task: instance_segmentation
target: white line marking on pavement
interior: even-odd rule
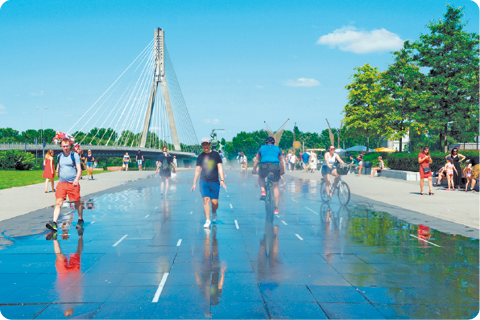
[[[230,203],[230,208],[233,209],[232,203],[231,205]]]
[[[147,218],[150,214],[148,214],[143,218]]]
[[[89,224],[94,224],[96,222],[94,221],[93,221]]]
[[[115,247],[123,240],[129,235],[127,234],[125,235],[112,246]]]
[[[318,215],[318,213],[307,207],[305,207],[305,208]]]
[[[295,234],[299,239],[303,241],[303,238],[301,237],[297,234]]]
[[[158,209],[158,207],[155,207],[155,209]]]
[[[413,237],[414,237],[422,241],[424,241],[438,247],[442,247],[438,245],[428,241],[424,239],[422,239],[418,237],[411,234],[409,235]]]
[[[236,227],[236,229],[239,229],[239,226],[237,220],[234,220]]]
[[[288,225],[287,224],[285,221],[281,220],[284,225]]]
[[[193,211],[191,211],[190,214],[193,214]]]
[[[161,281],[152,301],[152,303],[157,303],[158,301],[164,286],[166,281],[169,274],[170,273],[164,273],[164,274]]]
[[[229,195],[226,196],[229,197]]]
[[[297,202],[296,200],[292,199],[292,201]]]
[[[182,242],[182,239],[179,239],[177,243],[177,246],[180,246]]]

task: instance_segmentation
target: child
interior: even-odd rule
[[[444,177],[445,173],[445,167],[442,167],[438,170],[436,180],[436,184],[434,185],[438,186],[441,186],[443,177]]]
[[[472,179],[472,167],[469,160],[467,161],[467,165],[463,171],[463,175],[465,176],[466,180],[465,191],[468,191],[468,186],[470,182],[471,185]]]
[[[447,161],[448,161],[444,167],[447,174],[447,179],[448,187],[446,190],[446,191],[450,191],[451,190],[455,191],[453,177],[453,170],[454,172],[454,169],[458,176],[458,173],[454,165],[453,164],[453,160],[451,157],[447,157]],[[452,185],[452,188],[450,188],[450,185]]]

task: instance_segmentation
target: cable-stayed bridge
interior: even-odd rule
[[[144,157],[155,158],[160,154],[162,146],[167,146],[172,153],[176,154],[180,164],[184,161],[193,160],[201,149],[178,81],[166,46],[164,31],[159,27],[155,32],[154,38],[103,94],[98,98],[72,126],[61,131],[72,134],[84,150],[90,149],[98,155],[122,156],[126,151],[131,155],[138,150],[142,150]],[[2,149],[8,147],[3,144]]]

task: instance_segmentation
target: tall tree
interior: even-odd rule
[[[413,42],[413,47],[416,51],[414,58],[420,66],[428,68],[429,72],[425,80],[426,89],[430,92],[429,103],[423,105],[424,111],[430,119],[430,128],[439,130],[439,144],[447,153],[448,149],[449,122],[459,127],[475,127],[474,122],[478,123],[479,83],[479,36],[475,33],[469,33],[463,30],[466,24],[461,22],[461,18],[464,16],[463,9],[447,5],[447,11],[441,20],[432,22],[427,25],[430,30],[430,34],[422,34],[417,42]]]
[[[385,116],[385,128],[389,130],[387,137],[399,140],[399,151],[402,152],[402,141],[404,136],[408,134],[410,130],[420,131],[424,123],[421,118],[421,114],[417,112],[418,107],[425,101],[426,95],[422,88],[421,81],[424,76],[420,71],[420,68],[414,64],[412,50],[408,41],[401,50],[394,52],[394,63],[390,65],[386,71],[381,74],[381,82],[384,89],[390,98],[386,100],[383,106]]]
[[[366,63],[364,66],[355,68],[356,72],[353,76],[353,82],[345,87],[349,91],[348,96],[348,103],[343,108],[344,118],[342,122],[344,125],[345,135],[353,137],[364,136],[367,138],[367,151],[370,143],[370,137],[377,137],[386,133],[385,128],[381,125],[385,115],[382,112],[382,106],[387,99],[385,91],[382,88],[380,81],[380,73],[377,68],[373,67]]]

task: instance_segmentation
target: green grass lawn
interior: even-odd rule
[[[0,190],[15,187],[25,186],[45,182],[45,178],[42,178],[43,170],[18,171],[14,170],[0,170]],[[94,171],[94,175],[101,173],[110,172],[112,171]],[[87,176],[87,171],[83,171],[83,176]],[[57,181],[59,177],[55,177],[55,181]],[[50,189],[50,183],[49,186]]]

